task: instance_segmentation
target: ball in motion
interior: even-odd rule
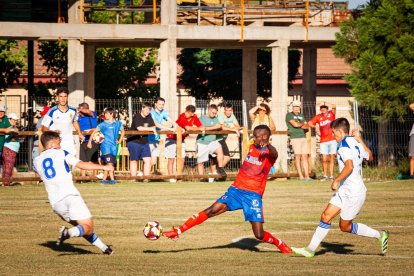
[[[100,144],[104,141],[105,137],[104,136],[101,132],[98,132],[94,134],[92,138],[92,139],[96,144]]]
[[[143,230],[144,235],[147,239],[151,240],[155,240],[159,239],[162,233],[162,226],[156,221],[149,221],[145,226]]]

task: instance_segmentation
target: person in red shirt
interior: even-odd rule
[[[188,105],[185,110],[185,112],[180,115],[176,122],[178,126],[183,129],[182,140],[182,166],[182,169],[184,164],[185,150],[185,138],[189,135],[184,132],[189,131],[198,130],[205,131],[205,127],[204,127],[195,113],[196,109],[194,105]],[[168,175],[173,175],[174,169],[174,161],[175,163],[177,149],[176,144],[176,134],[167,134],[167,137],[165,147],[165,156],[168,160],[167,167]],[[176,179],[170,179],[170,182],[176,182]],[[177,174],[181,174],[183,172],[177,172]]]
[[[262,205],[262,197],[266,187],[267,177],[271,168],[275,162],[278,156],[278,151],[268,142],[271,135],[270,127],[264,125],[260,125],[254,128],[253,135],[254,143],[250,146],[246,157],[233,184],[229,188],[226,193],[208,208],[192,216],[182,225],[178,228],[173,227],[171,231],[162,232],[164,236],[173,240],[177,240],[181,234],[195,226],[202,223],[209,218],[219,215],[227,211],[233,211],[243,209],[245,220],[250,222],[252,227],[253,232],[256,238],[265,242],[275,245],[282,253],[287,254],[292,253],[291,249],[281,240],[264,230],[263,225],[264,221]]]
[[[337,142],[332,134],[332,130],[330,126],[331,122],[335,120],[336,109],[336,105],[325,102],[322,102],[320,106],[321,113],[313,117],[308,123],[310,127],[314,127],[319,126],[320,138],[320,152],[322,156],[323,170],[324,174],[320,181],[334,180],[333,174],[336,150],[337,146]],[[328,178],[328,164],[329,166],[329,171],[330,173]],[[331,108],[329,111],[329,107]]]

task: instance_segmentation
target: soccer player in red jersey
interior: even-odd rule
[[[263,225],[264,220],[262,206],[262,198],[266,185],[267,177],[271,168],[275,162],[278,156],[278,152],[269,142],[271,132],[268,126],[264,125],[258,125],[253,132],[253,138],[254,142],[250,147],[247,155],[234,182],[229,188],[226,193],[222,196],[212,205],[199,213],[192,216],[182,225],[178,228],[173,227],[171,231],[162,232],[164,236],[173,240],[177,240],[182,233],[212,217],[219,215],[227,211],[233,211],[243,209],[245,220],[251,223],[253,232],[256,238],[265,242],[273,244],[283,253],[288,254],[292,253],[291,249],[281,240],[264,230]]]

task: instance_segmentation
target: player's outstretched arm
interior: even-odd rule
[[[77,168],[85,170],[100,170],[113,171],[114,169],[115,168],[111,165],[113,164],[101,165],[87,162],[79,161],[76,165]]]

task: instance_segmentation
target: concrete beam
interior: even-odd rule
[[[52,40],[63,39],[73,39],[101,41],[135,40],[172,39],[171,35],[176,36],[177,41],[197,41],[220,40],[230,42],[238,41],[241,38],[240,27],[234,26],[206,26],[160,25],[121,25],[99,24],[69,24],[47,23],[7,22],[0,22],[0,39],[12,38],[17,39],[48,39]],[[303,27],[257,26],[245,26],[244,37],[245,41],[267,41],[287,40],[301,42],[305,41],[306,29]],[[331,41],[335,41],[335,33],[339,31],[339,28],[333,27],[313,27],[309,29],[309,41]]]

